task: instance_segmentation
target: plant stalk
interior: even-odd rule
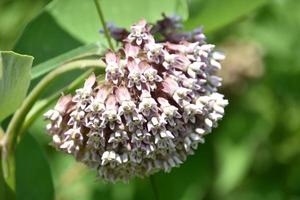
[[[89,70],[83,74],[71,83],[66,87],[60,91],[43,100],[36,110],[33,110],[30,114],[29,112],[28,116],[23,124],[23,125],[19,133],[19,138],[17,139],[21,140],[21,139],[26,132],[27,130],[32,124],[45,110],[48,106],[54,102],[63,94],[69,93],[73,91],[81,85],[86,78],[95,70],[92,69],[90,70]]]
[[[9,125],[6,133],[2,141],[3,148],[2,151],[2,165],[3,169],[4,177],[11,190],[15,191],[15,171],[14,166],[15,158],[14,156],[17,139],[23,123],[28,113],[40,95],[51,82],[58,76],[62,74],[76,69],[93,68],[97,67],[104,68],[105,64],[100,60],[78,60],[71,62],[65,64],[57,68],[44,77],[39,83],[26,98],[21,106],[14,115]]]
[[[97,11],[99,17],[104,30],[104,32],[105,36],[110,48],[115,52],[114,47],[112,43],[111,37],[109,31],[107,27],[106,20],[105,22],[104,16],[102,11],[101,6],[98,0],[94,0],[94,1]]]

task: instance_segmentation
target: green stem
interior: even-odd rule
[[[158,189],[153,175],[152,174],[149,178],[150,182],[154,195],[155,200],[159,200]]]
[[[95,70],[92,69],[90,70],[89,70],[83,74],[71,83],[65,88],[58,92],[52,95],[46,99],[42,101],[40,105],[34,110],[31,111],[23,124],[23,125],[19,133],[19,139],[21,139],[26,132],[27,130],[32,124],[45,110],[48,106],[54,102],[63,94],[69,93],[73,91],[80,86],[85,79]]]
[[[67,63],[64,65],[59,67],[51,72],[42,79],[39,83],[26,98],[21,106],[15,114],[11,120],[4,138],[3,137],[2,162],[4,173],[4,177],[9,185],[13,191],[15,191],[14,162],[15,162],[14,155],[15,148],[18,135],[26,116],[40,95],[51,82],[58,76],[62,74],[72,70],[79,69],[94,67],[105,67],[104,63],[97,59],[98,60],[78,60],[71,62]]]
[[[115,51],[114,48],[113,44],[112,43],[110,34],[106,24],[102,10],[100,4],[98,0],[94,0],[95,5],[100,19],[101,23],[103,27],[105,36],[110,47],[113,51]]]
[[[28,114],[28,116],[23,124],[23,125],[20,131],[19,132],[20,140],[23,136],[23,135],[34,121],[36,120],[38,116],[40,116],[45,109],[57,99],[62,95],[60,94],[68,93],[78,87],[83,81],[86,78],[93,72],[93,69],[92,69],[90,70],[89,70],[83,74],[71,83],[70,84],[70,85],[58,92],[52,95],[46,99],[41,102],[41,103],[36,110],[32,110],[32,112]]]
[[[4,131],[0,125],[0,142],[1,140],[1,139],[4,135]]]
[[[1,126],[0,128],[0,199],[12,200],[16,199],[16,197],[14,193],[11,190],[9,185],[7,185],[7,183],[4,178],[4,170],[2,168],[2,164],[3,146],[3,140],[2,140],[4,137],[5,136],[4,131]],[[12,182],[13,184],[13,179]]]

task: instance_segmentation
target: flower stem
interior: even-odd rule
[[[99,67],[104,68],[105,64],[98,59],[96,60],[78,60],[71,62],[65,64],[57,68],[44,77],[39,83],[26,98],[21,106],[14,115],[8,127],[7,132],[3,138],[2,143],[3,147],[2,152],[2,163],[3,167],[4,177],[6,179],[7,183],[14,192],[15,190],[15,177],[14,164],[15,160],[14,155],[17,139],[24,120],[26,116],[40,95],[51,82],[58,76],[69,71],[77,69],[89,68],[94,67],[92,68]]]
[[[0,142],[1,140],[1,139],[4,135],[4,131],[0,125]]]
[[[114,51],[115,51],[114,48],[114,47],[112,43],[110,34],[106,24],[102,10],[100,4],[98,0],[94,0],[94,1],[97,11],[98,14],[102,25],[104,30],[104,33],[110,48]]]
[[[28,114],[28,116],[23,124],[23,125],[19,133],[19,140],[21,139],[26,132],[27,130],[38,117],[44,112],[46,108],[56,100],[63,94],[65,94],[71,92],[80,86],[84,80],[95,70],[92,69],[90,70],[89,70],[83,74],[71,83],[66,87],[60,91],[52,95],[46,99],[42,101],[40,105],[34,110],[32,110],[32,112]]]
[[[152,174],[149,178],[153,193],[154,193],[154,196],[155,200],[159,200],[159,198],[157,186],[153,175]]]

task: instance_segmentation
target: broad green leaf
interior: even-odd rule
[[[54,69],[62,64],[74,59],[79,58],[84,56],[88,56],[92,54],[95,55],[101,55],[103,52],[104,47],[99,43],[92,43],[75,49],[67,52],[54,58],[40,64],[36,66],[32,69],[32,74],[31,79],[35,79],[45,74]]]
[[[248,140],[238,145],[233,144],[227,140],[220,140],[217,147],[219,159],[219,173],[216,180],[216,186],[218,194],[223,195],[227,194],[229,192],[240,183],[251,166],[255,152],[256,145],[255,145]]]
[[[251,168],[255,164],[254,160],[255,156],[258,152],[258,148],[269,136],[275,124],[276,105],[274,101],[274,97],[269,89],[263,86],[256,86],[249,89],[247,93],[240,97],[240,102],[228,108],[223,122],[223,126],[218,138],[215,139],[218,165],[218,173],[215,182],[215,191],[222,196],[228,195],[232,190],[239,186]]]
[[[77,0],[66,0],[64,1],[54,1],[49,4],[40,15],[36,18],[26,27],[15,48],[16,51],[33,55],[35,56],[33,71],[33,78],[39,77],[59,65],[64,60],[68,60],[78,53],[85,52],[85,47],[82,49],[79,48],[85,44],[98,42],[102,47],[106,40],[99,32],[101,26],[99,18],[97,15],[93,0],[88,0],[84,2]],[[141,18],[145,17],[152,22],[160,18],[162,11],[171,14],[177,11],[183,15],[187,12],[186,5],[184,0],[168,0],[162,3],[158,0],[152,1],[141,0],[143,1],[132,0],[126,1],[108,0],[101,1],[101,2],[107,21],[111,21],[121,26],[128,26]],[[52,86],[61,87],[78,75],[78,73],[69,73],[68,75],[58,79],[51,86],[53,91],[58,90]],[[32,85],[33,87],[37,82],[37,78]],[[45,62],[52,58],[56,58],[48,62]],[[65,53],[70,51],[70,53]]]
[[[26,95],[30,82],[30,73],[33,57],[25,55],[18,54],[13,52],[7,52],[3,51],[5,52],[0,52],[0,95],[1,99],[0,104],[0,122],[9,115],[13,113],[20,105]]]
[[[252,12],[256,9],[264,5],[270,1],[268,0],[250,0],[252,1],[239,0],[192,0],[189,6],[190,10],[189,19],[186,24],[187,28],[191,29],[203,25],[205,32],[212,32],[217,30],[227,25]]]
[[[46,158],[42,149],[34,138],[29,134],[27,134],[20,143],[17,147],[16,154],[16,182],[17,200],[53,200],[54,198],[54,188],[49,164],[47,158]]]
[[[22,32],[26,24],[37,14],[38,14],[49,0],[30,0],[14,1],[0,0],[0,25],[1,29],[0,34],[0,50],[11,50],[18,37]]]
[[[44,62],[52,58],[60,55],[78,47],[83,45],[82,43],[74,38],[59,25],[57,23],[53,17],[46,11],[45,11],[36,18],[28,24],[16,45],[14,49],[18,52],[34,55],[35,59],[34,61],[34,65]]]
[[[173,14],[177,11],[182,15],[187,16],[186,1],[182,0],[163,0],[165,1],[157,0],[128,0],[124,1],[116,0],[99,0],[101,4],[106,21],[115,23],[118,26],[123,26],[127,27],[143,18],[151,22],[161,19],[161,14],[165,13],[169,15]],[[49,11],[59,24],[73,36],[82,42],[87,43],[99,40],[99,35],[98,31],[101,27],[100,23],[93,0],[88,0],[83,4],[81,0],[66,0],[62,1],[53,2],[53,4]]]
[[[187,1],[188,2],[187,0],[177,0],[176,9],[174,13],[177,13],[175,14],[181,16],[183,20],[188,20],[189,16],[189,9]],[[172,12],[171,15],[173,14]]]
[[[103,35],[98,32],[102,28],[93,0],[87,0],[83,2],[80,0],[68,0],[60,1],[56,0],[47,5],[43,12],[26,27],[15,48],[19,52],[30,54],[35,56],[35,65],[62,54],[84,44],[88,44],[99,41],[103,44],[107,44]],[[128,0],[124,1],[116,0],[100,0],[106,21],[115,23],[118,26],[124,26],[128,28],[131,24],[136,22],[142,18],[146,19],[153,22],[161,18],[161,13],[172,14],[177,13],[187,18],[187,5],[185,0],[150,0]]]

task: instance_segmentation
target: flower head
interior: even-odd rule
[[[54,108],[44,115],[50,122],[47,126],[47,130],[52,137],[54,146],[58,149],[74,156],[78,160],[93,168],[97,169],[99,176],[108,181],[115,181],[119,180],[128,181],[131,177],[149,175],[161,170],[168,172],[183,163],[189,155],[193,154],[199,143],[204,143],[204,136],[212,131],[224,114],[224,108],[228,103],[222,94],[218,93],[218,88],[221,84],[221,78],[215,75],[221,66],[219,62],[223,57],[214,50],[214,45],[204,43],[205,38],[201,30],[194,31],[191,39],[187,37],[181,37],[181,41],[173,35],[174,44],[172,40],[165,42],[156,42],[151,32],[150,26],[142,19],[140,22],[132,26],[132,31],[123,42],[123,48],[117,52],[108,51],[105,56],[106,68],[105,82],[99,85],[95,75],[91,75],[86,81],[83,88],[78,89],[73,97],[69,95],[61,97]],[[156,31],[161,31],[162,27],[169,26],[171,30],[178,28],[178,19],[169,18],[161,22]],[[171,37],[173,33],[166,31],[165,33],[166,38]]]

